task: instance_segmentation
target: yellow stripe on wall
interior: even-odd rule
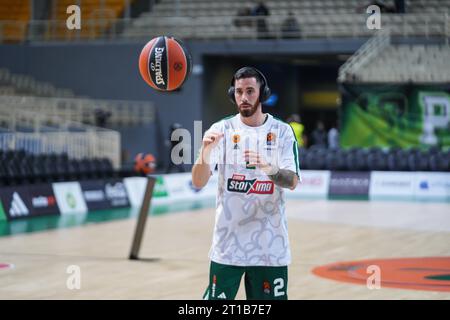
[[[308,107],[327,108],[337,108],[340,99],[340,95],[338,91],[316,91],[312,92],[307,92],[302,95],[303,104]]]

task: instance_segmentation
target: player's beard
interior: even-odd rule
[[[246,118],[249,117],[253,116],[256,112],[259,104],[259,98],[255,103],[254,105],[246,104],[242,104],[238,106],[238,110],[242,117]],[[241,106],[245,105],[246,107],[244,108]],[[249,106],[251,107],[248,107]]]

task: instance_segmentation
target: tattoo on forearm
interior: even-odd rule
[[[290,170],[284,169],[280,169],[277,173],[273,175],[269,175],[269,178],[277,185],[281,187],[287,188],[291,188],[294,184],[294,180],[296,175],[296,173]]]

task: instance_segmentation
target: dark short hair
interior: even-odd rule
[[[264,81],[259,73],[254,69],[249,67],[245,67],[245,68],[240,69],[236,72],[234,76],[233,84],[234,86],[235,81],[240,79],[249,78],[255,78],[261,88],[264,83]]]

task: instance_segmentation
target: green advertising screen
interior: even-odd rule
[[[342,89],[341,126],[341,147],[400,147],[404,148],[413,147],[426,148],[432,146],[438,146],[446,149],[450,148],[450,87],[435,86],[385,85],[376,86],[344,85]]]

